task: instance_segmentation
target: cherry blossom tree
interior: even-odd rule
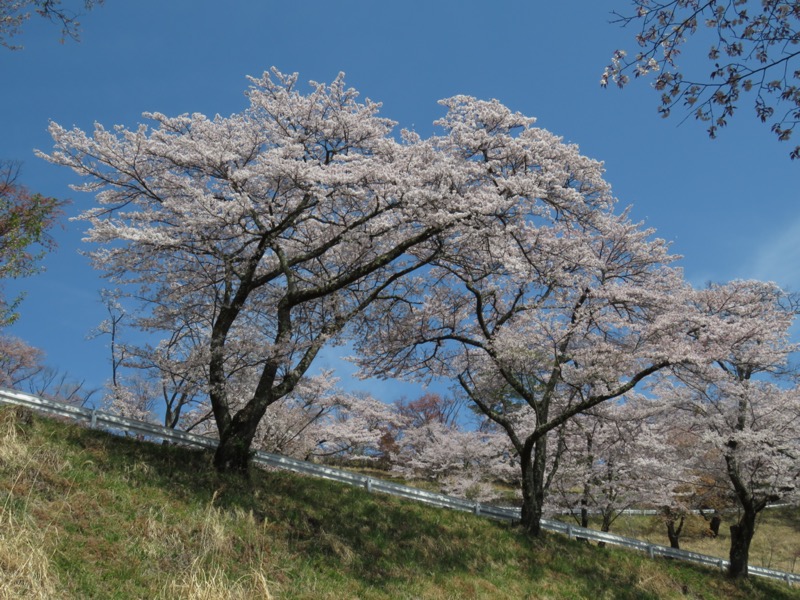
[[[687,290],[679,272],[671,268],[667,245],[623,215],[612,214],[614,202],[602,177],[602,168],[547,132],[531,127],[533,122],[494,103],[459,97],[446,102],[451,112],[440,122],[450,134],[440,142],[467,162],[480,177],[475,184],[485,196],[510,195],[516,199],[515,211],[463,234],[432,261],[425,282],[419,279],[417,297],[386,301],[374,307],[360,346],[360,364],[365,375],[447,377],[457,381],[471,402],[505,432],[519,458],[523,496],[523,527],[537,536],[547,482],[548,438],[572,417],[628,392],[647,377],[676,362],[690,360],[699,349],[688,332],[692,326],[684,302]]]
[[[480,501],[494,500],[499,495],[495,484],[508,484],[519,472],[514,453],[505,434],[497,431],[466,430],[453,423],[447,423],[434,419],[426,421],[406,423],[396,443],[396,449],[392,456],[392,471],[408,479],[420,479],[438,484],[441,492]]]
[[[562,435],[564,450],[560,458],[559,468],[552,485],[548,503],[569,512],[581,527],[590,527],[590,514],[601,515],[601,531],[608,532],[612,524],[623,511],[646,500],[647,491],[639,484],[647,479],[646,475],[640,480],[643,472],[635,462],[640,458],[632,447],[636,445],[638,431],[629,424],[612,418],[596,410],[586,414],[577,415],[566,424]]]
[[[103,409],[109,412],[126,418],[144,422],[156,423],[158,419],[155,409],[155,402],[156,392],[153,381],[140,377],[131,377],[129,378],[120,378],[107,384],[102,403]]]
[[[634,396],[631,400],[637,403],[648,434],[643,443],[638,443],[641,454],[639,458],[648,461],[650,478],[646,483],[648,490],[647,504],[660,510],[667,537],[672,548],[678,549],[686,518],[692,511],[718,505],[715,487],[709,486],[705,476],[708,472],[704,467],[708,459],[702,448],[697,446],[695,436],[686,435],[675,416],[673,405],[668,401],[655,401],[651,395],[646,398]]]
[[[624,26],[633,25],[639,28],[636,38],[639,50],[630,56],[623,50],[616,51],[600,82],[605,86],[611,81],[622,88],[629,83],[631,75],[635,78],[654,75],[654,88],[661,93],[660,113],[666,117],[681,103],[699,120],[709,123],[708,134],[713,138],[735,113],[744,94],[753,94],[756,117],[763,122],[770,122],[772,130],[781,141],[789,139],[800,118],[800,96],[798,58],[800,53],[800,5],[796,2],[766,0],[756,3],[739,0],[632,0],[633,11],[623,14],[616,13],[616,22]],[[710,36],[710,44],[704,52],[709,61],[706,73],[696,73],[679,66],[679,57],[691,38],[697,36],[696,42]],[[791,151],[791,158],[800,158],[800,145]]]
[[[380,466],[385,463],[386,443],[389,432],[395,431],[402,426],[404,419],[398,412],[394,405],[383,402],[364,392],[340,394],[335,409],[327,420],[322,423],[321,441],[314,456],[324,459],[334,458],[341,461]]]
[[[657,508],[662,510],[671,546],[678,549],[680,535],[693,493],[694,478],[687,465],[678,460],[658,416],[667,416],[662,406],[642,396],[632,395],[617,402],[598,406],[586,414],[578,415],[566,424],[563,436],[565,449],[561,456],[559,468],[553,483],[549,503],[561,510],[568,510],[582,527],[588,527],[590,515],[599,515],[601,531],[609,531],[615,520],[629,508]]]
[[[789,341],[789,329],[793,320],[794,311],[785,294],[773,284],[750,281],[738,281],[723,285],[713,285],[697,293],[696,305],[706,316],[724,320],[727,324],[716,343],[728,349],[711,364],[684,366],[675,370],[675,377],[660,387],[658,394],[674,403],[676,422],[704,453],[703,467],[711,474],[710,481],[727,481],[727,492],[739,509],[739,520],[731,527],[730,576],[737,578],[747,576],[750,543],[755,529],[756,517],[769,503],[797,501],[800,497],[800,390],[781,383],[778,376],[785,372],[789,354],[796,348]],[[698,335],[712,343],[714,335],[699,330]]]
[[[44,367],[42,362],[44,354],[40,349],[31,346],[18,338],[12,336],[0,335],[0,387],[16,389],[21,383],[30,379],[40,372]]]
[[[446,134],[426,140],[406,131],[400,143],[390,135],[393,123],[377,116],[378,104],[357,102],[355,91],[345,87],[341,76],[328,86],[315,83],[307,96],[297,91],[296,78],[274,71],[251,81],[250,107],[241,114],[211,119],[196,114],[172,118],[156,113],[145,114],[156,126],[107,130],[98,124],[92,135],[51,124],[56,149],[46,159],[72,168],[88,181],[78,189],[96,193],[99,205],[82,216],[91,223],[90,240],[103,246],[92,254],[94,261],[117,285],[140,286],[139,295],[150,302],[150,322],[168,332],[179,322],[192,324],[208,351],[208,389],[221,444],[214,459],[218,469],[245,471],[251,441],[268,406],[291,393],[323,346],[374,328],[361,318],[374,303],[389,311],[402,306],[423,287],[439,286],[429,267],[438,257],[497,240],[512,250],[518,242],[504,231],[512,220],[571,214],[577,222],[611,202],[599,165],[548,132],[531,127],[532,119],[511,112],[500,104],[459,96],[443,102],[449,114],[439,122]],[[261,372],[251,398],[235,412],[227,388],[231,371],[252,366]],[[541,240],[542,252],[550,244],[568,244],[555,238],[567,229]]]
[[[465,202],[457,172],[447,169],[430,144],[410,135],[404,144],[389,136],[394,123],[377,116],[378,105],[372,102],[358,103],[356,91],[346,88],[341,76],[328,86],[314,83],[306,96],[297,89],[296,78],[274,71],[252,81],[248,110],[228,117],[144,115],[156,125],[108,130],[97,124],[92,135],[51,124],[56,150],[47,159],[72,168],[87,180],[79,189],[97,193],[99,206],[82,214],[92,227],[88,238],[104,247],[92,253],[94,263],[122,287],[140,285],[141,296],[149,301],[152,322],[172,331],[176,322],[192,323],[207,342],[209,395],[221,441],[214,462],[220,470],[246,471],[250,445],[267,407],[292,392],[324,344],[334,342],[368,305],[383,295],[403,296],[402,278],[427,264],[439,251],[439,237],[454,223],[497,207]],[[260,378],[251,398],[235,412],[226,385],[231,370],[243,366],[259,368]]]

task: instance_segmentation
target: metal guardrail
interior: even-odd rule
[[[439,507],[468,512],[500,521],[517,522],[521,519],[520,508],[488,505],[383,480],[335,468],[257,450],[253,458],[255,464],[286,470],[364,488],[370,492],[379,492]],[[123,431],[202,448],[215,449],[219,443],[215,439],[123,417],[102,411],[69,405],[14,391],[0,388],[0,403],[22,406],[47,415],[86,422],[93,428],[102,428],[112,431]],[[647,553],[652,558],[663,556],[725,570],[729,564],[728,560],[589,529],[558,521],[541,519],[542,529],[563,534],[571,538],[579,538],[618,546]],[[800,582],[800,575],[750,565],[747,570],[750,574],[784,581],[790,585]]]

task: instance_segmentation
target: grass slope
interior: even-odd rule
[[[332,483],[278,472],[256,472],[250,481],[216,475],[210,468],[210,456],[203,452],[140,442],[37,417],[15,409],[1,409],[0,414],[0,598],[82,599],[143,598],[225,598],[336,599],[426,598],[433,599],[613,598],[800,599],[800,591],[759,578],[736,584],[714,571],[667,560],[650,560],[639,554],[609,548],[601,549],[554,535],[531,541],[511,527],[468,515],[430,508]]]

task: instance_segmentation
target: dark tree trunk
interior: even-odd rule
[[[215,453],[214,458],[214,466],[218,472],[239,474],[245,476],[249,475],[250,446],[249,442],[241,436],[231,435],[222,440]]]
[[[613,521],[613,511],[606,509],[602,515],[602,520],[601,527],[600,531],[606,533],[610,532],[610,527]],[[604,548],[607,542],[601,541],[598,543],[598,547]]]
[[[522,510],[522,519],[521,523],[524,530],[533,537],[538,537],[541,533],[541,529],[542,505],[540,500],[541,496],[537,490],[537,483],[533,475],[533,466],[523,469],[522,491],[523,495]]]
[[[685,519],[683,515],[678,518],[667,517],[666,523],[667,529],[667,533],[671,548],[680,549],[679,541]]]
[[[249,472],[249,464],[252,453],[252,443],[258,426],[267,408],[267,404],[257,402],[253,399],[231,419],[227,427],[220,430],[220,441],[214,456],[213,464],[218,472],[231,473],[247,476]]]
[[[521,456],[523,501],[522,510],[522,527],[531,537],[538,537],[541,533],[541,519],[543,510],[546,452],[546,435],[534,443],[528,443]]]
[[[737,524],[731,525],[730,529],[731,535],[731,543],[729,559],[730,563],[728,574],[731,578],[737,579],[747,577],[748,573],[749,551],[751,541],[755,531],[756,511],[745,507],[744,511]]]
[[[711,533],[714,538],[718,537],[719,533],[719,529],[721,524],[721,517],[715,513],[710,520],[709,529]]]

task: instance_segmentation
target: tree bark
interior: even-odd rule
[[[241,436],[235,435],[230,435],[220,440],[220,443],[215,453],[213,462],[214,466],[218,472],[238,474],[247,477],[249,476],[249,463],[251,454],[249,442]]]
[[[521,456],[523,501],[522,510],[522,528],[532,537],[539,537],[541,533],[541,521],[544,499],[545,466],[547,453],[546,442],[546,436],[542,436],[536,442],[527,444]]]
[[[729,577],[736,579],[745,578],[748,574],[749,550],[753,535],[754,535],[757,512],[745,506],[744,511],[738,523],[730,526],[731,538],[730,556],[729,554],[730,565],[728,572]]]
[[[677,527],[676,524],[676,519],[668,517],[666,521],[667,533],[671,548],[680,549],[679,541],[684,523],[684,516],[682,516],[677,519]]]
[[[246,477],[249,475],[249,464],[253,453],[251,449],[257,428],[267,408],[267,404],[258,403],[253,399],[229,421],[228,425],[220,430],[220,441],[214,456],[213,464],[217,471],[242,475]]]
[[[718,537],[719,533],[719,529],[721,524],[721,517],[715,513],[710,520],[709,529],[711,533],[714,538]]]

